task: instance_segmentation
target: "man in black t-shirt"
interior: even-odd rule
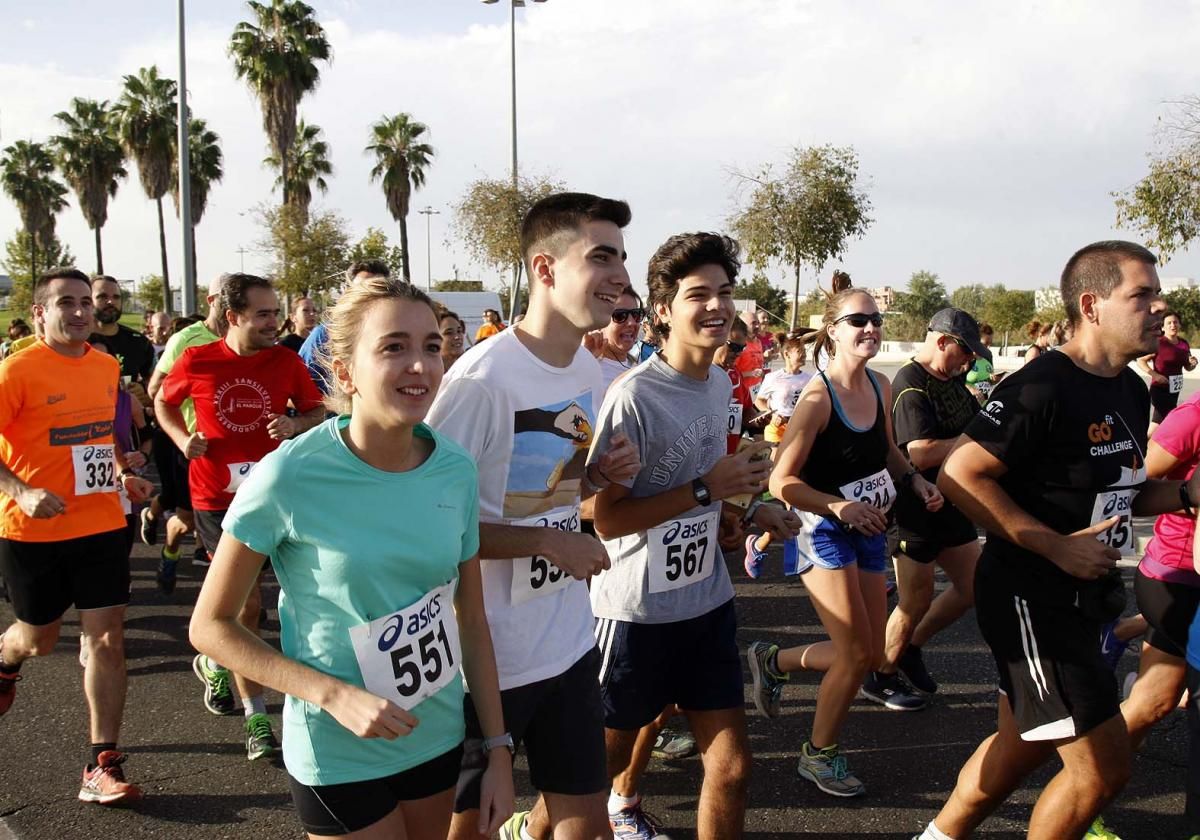
[[[983,742],[962,770],[952,796],[919,840],[965,838],[1032,772],[1056,753],[1064,767],[1041,792],[1027,832],[1030,838],[1079,838],[1128,779],[1132,757],[1119,707],[1115,677],[1100,654],[1101,624],[1121,614],[1125,587],[1114,564],[1133,548],[1131,517],[1191,509],[1200,493],[1200,474],[1187,483],[1146,479],[1147,390],[1127,364],[1156,345],[1165,311],[1153,253],[1129,242],[1099,242],[1081,249],[1068,262],[1060,280],[1064,306],[1075,333],[1070,341],[1003,380],[943,464],[938,484],[947,497],[989,532],[976,577],[976,615],[999,670],[998,732]]]
[[[864,697],[897,711],[917,710],[926,706],[925,698],[912,692],[905,680],[922,693],[936,693],[938,686],[925,668],[921,648],[932,636],[961,617],[972,606],[974,574],[980,549],[974,524],[949,501],[932,513],[910,489],[902,489],[897,499],[894,520],[888,532],[889,555],[894,558],[899,602],[887,621],[884,662],[878,671],[869,673],[862,686]],[[983,345],[976,320],[960,309],[946,308],[932,316],[925,339],[912,360],[899,371],[893,381],[892,427],[897,444],[928,482],[935,483],[942,464],[960,434],[978,411],[978,402],[965,385],[964,376],[978,356],[991,361],[991,352]],[[934,600],[934,563],[944,570],[951,584]]]
[[[103,336],[106,344],[121,366],[121,373],[144,388],[149,381],[155,362],[155,352],[150,340],[143,335],[119,323],[123,313],[123,306],[120,286],[114,278],[106,275],[96,275],[92,280],[92,294],[95,306],[97,329],[94,335]]]

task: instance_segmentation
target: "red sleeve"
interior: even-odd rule
[[[197,348],[188,348],[178,359],[164,379],[160,389],[163,401],[170,405],[178,406],[191,396],[191,383],[190,364],[193,353]]]
[[[299,413],[306,413],[321,405],[324,401],[324,397],[316,386],[305,365],[299,356],[293,353],[289,359],[289,364],[292,368],[292,385],[290,398],[294,406]]]

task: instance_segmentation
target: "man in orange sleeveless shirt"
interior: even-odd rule
[[[42,330],[42,340],[0,366],[0,572],[6,581],[16,619],[0,636],[0,715],[12,706],[21,665],[26,659],[51,653],[59,637],[63,613],[74,604],[89,651],[83,684],[90,714],[90,750],[78,799],[107,805],[140,799],[140,789],[124,780],[121,765],[126,756],[116,750],[126,691],[123,620],[129,597],[130,576],[118,484],[136,501],[143,500],[153,486],[125,469],[124,455],[115,445],[113,433],[120,368],[113,357],[92,350],[86,340],[95,327],[90,281],[76,269],[55,269],[39,277],[34,287],[34,316]]]

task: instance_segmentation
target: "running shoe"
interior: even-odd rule
[[[697,750],[697,745],[694,737],[689,732],[678,732],[664,727],[659,733],[652,749],[652,757],[662,760],[680,760],[696,754]]]
[[[203,654],[197,654],[193,660],[193,670],[198,679],[205,685],[204,704],[207,710],[214,715],[231,715],[237,712],[230,684],[231,675],[228,670],[218,666]]]
[[[750,578],[755,579],[759,578],[762,568],[762,564],[766,561],[767,553],[764,551],[759,551],[756,547],[756,542],[759,536],[752,534],[746,537],[745,546],[744,567],[747,574]]]
[[[1083,838],[1097,838],[1100,840],[1121,840],[1119,836],[1108,828],[1103,820],[1102,816],[1098,816],[1085,834]]]
[[[797,772],[800,777],[814,782],[819,789],[828,794],[841,797],[852,797],[862,795],[866,790],[865,785],[855,777],[849,768],[847,759],[834,747],[812,752],[810,743],[805,741],[798,763]]]
[[[899,674],[887,674],[871,671],[863,681],[861,691],[864,697],[893,711],[916,711],[924,709],[928,701],[913,689]]]
[[[159,591],[165,595],[173,594],[176,585],[177,575],[178,556],[174,559],[167,558],[165,546],[160,553],[160,559],[156,575],[156,580]]]
[[[499,836],[500,840],[521,840],[521,831],[530,813],[529,811],[517,811],[499,828]]]
[[[158,521],[152,514],[150,507],[146,506],[141,509],[139,516],[140,522],[139,533],[141,541],[148,546],[156,545],[158,533]]]
[[[16,683],[20,681],[23,677],[18,673],[8,673],[0,672],[0,716],[4,715],[12,705],[15,699]]]
[[[280,752],[280,745],[273,731],[269,717],[265,714],[259,713],[248,717],[245,722],[247,755],[248,760],[252,761],[264,758],[272,758]]]
[[[660,832],[662,827],[661,823],[657,818],[643,810],[640,799],[635,805],[615,813],[610,813],[609,818],[614,840],[649,840],[656,837],[664,837]]]
[[[78,799],[87,802],[93,802],[105,805],[116,805],[136,802],[142,798],[142,792],[139,787],[126,781],[121,766],[127,759],[127,755],[113,749],[100,753],[96,766],[92,768],[85,767]]]
[[[202,545],[197,545],[193,554],[193,566],[205,568],[211,566],[211,559],[206,549]]]
[[[909,644],[897,662],[898,672],[916,689],[926,694],[935,694],[938,690],[938,684],[929,673],[923,661],[922,648]]]
[[[1129,642],[1118,639],[1114,632],[1118,621],[1114,620],[1104,625],[1101,630],[1100,644],[1101,654],[1109,668],[1115,670],[1121,658],[1129,646]]]
[[[776,675],[771,672],[770,664],[779,650],[778,645],[757,641],[750,644],[747,650],[747,658],[752,680],[752,694],[756,709],[766,717],[778,717],[781,710],[781,700],[783,688],[788,681],[788,675]]]

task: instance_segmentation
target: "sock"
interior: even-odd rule
[[[225,668],[210,657],[205,656],[205,661],[207,669],[213,671],[225,671]]]
[[[938,829],[932,820],[927,826],[924,832],[919,836],[918,840],[954,840],[950,836],[945,834]]]
[[[771,536],[769,532],[766,532],[758,537],[754,543],[754,547],[756,550],[761,552],[766,550],[770,544],[771,540]]]
[[[257,696],[248,698],[242,698],[242,703],[244,707],[244,711],[246,718],[256,714],[266,714],[265,698],[262,694]]]
[[[17,673],[20,669],[20,663],[13,665],[6,664],[3,657],[3,634],[0,634],[0,673],[11,674]]]
[[[116,742],[104,742],[102,743],[92,743],[90,746],[89,760],[88,768],[93,768],[99,764],[99,757],[102,752],[116,750]]]
[[[520,835],[520,840],[534,840],[534,838],[529,834],[528,829],[528,822],[524,821],[521,825],[519,833]]]
[[[608,801],[608,813],[615,814],[634,806],[639,802],[640,796],[635,794],[631,797],[626,797],[621,795],[612,789]]]
[[[779,668],[778,663],[778,655],[779,651],[777,647],[771,653],[765,664],[766,671],[771,678],[778,680],[788,680],[790,675],[782,672]]]
[[[836,755],[838,751],[838,746],[836,743],[824,748],[818,748],[810,741],[806,741],[801,749],[810,757],[815,756],[820,753],[830,756]]]
[[[177,561],[180,555],[180,551],[178,547],[174,550],[164,547],[162,551],[162,555],[166,560]]]

